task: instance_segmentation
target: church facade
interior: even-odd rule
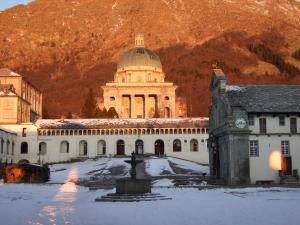
[[[227,84],[226,76],[221,69],[214,69],[211,82],[212,102],[209,124],[209,135],[208,148],[209,146],[210,171],[210,175],[223,180],[230,184],[251,184],[278,183],[283,183],[292,184],[299,183],[300,157],[299,147],[300,145],[300,138],[299,134],[300,124],[299,120],[300,112],[300,85],[251,85],[235,86]]]
[[[117,65],[117,70],[114,77],[114,81],[109,83],[102,87],[104,92],[104,106],[108,109],[114,106],[120,118],[168,118],[181,117],[185,116],[179,109],[176,115],[176,98],[175,91],[177,87],[173,83],[165,82],[165,76],[159,56],[149,49],[145,47],[143,34],[137,34],[135,38],[135,47],[130,49],[124,53]]]
[[[22,76],[6,69],[0,71],[0,81],[6,89],[0,92],[0,141],[0,162],[16,163],[22,160],[27,160],[32,163],[52,163],[69,161],[74,159],[131,155],[132,151],[138,154],[147,154],[161,156],[167,155],[201,163],[208,164],[208,152],[207,148],[208,130],[208,118],[187,118],[183,99],[176,99],[176,87],[173,83],[165,82],[165,76],[159,56],[152,51],[144,47],[144,38],[143,34],[137,34],[135,40],[135,47],[124,53],[118,64],[114,80],[102,87],[104,91],[104,106],[108,109],[114,107],[120,118],[116,119],[55,119],[51,120],[39,119],[41,115],[42,94],[33,86],[28,83]],[[3,114],[7,115],[6,98],[18,100],[11,104],[10,109],[14,116],[13,120],[8,121]],[[15,78],[19,83],[14,82]]]

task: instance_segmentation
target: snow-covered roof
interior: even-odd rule
[[[36,121],[36,126],[41,129],[94,129],[129,128],[203,128],[208,126],[208,118],[203,117],[201,118],[170,118],[136,119],[65,119],[62,123],[60,119],[41,119]]]
[[[16,96],[16,94],[14,92],[10,91],[6,92],[0,91],[0,96]]]
[[[9,69],[5,68],[1,69],[0,70],[0,76],[20,76],[20,75],[16,73]]]

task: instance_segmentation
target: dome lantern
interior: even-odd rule
[[[144,42],[144,34],[142,33],[136,33],[135,38],[135,47],[145,47]]]

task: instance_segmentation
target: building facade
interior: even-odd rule
[[[40,91],[20,75],[8,69],[0,69],[0,124],[14,124],[32,122],[36,120],[37,118],[41,118],[42,114],[42,95]]]
[[[212,98],[212,106],[210,112],[209,131],[209,144],[210,172],[213,176],[223,179],[230,184],[257,183],[294,181],[298,182],[298,172],[300,169],[300,152],[298,151],[300,144],[300,136],[299,132],[300,126],[299,120],[300,112],[300,86],[286,85],[256,85],[238,86],[226,85],[226,75],[218,68],[213,71],[211,86]]]
[[[176,115],[176,111],[175,107],[176,99],[175,91],[177,87],[173,83],[165,82],[165,75],[163,72],[161,61],[158,55],[145,47],[143,34],[137,34],[135,38],[135,47],[130,49],[124,53],[117,65],[117,70],[114,77],[114,81],[109,83],[102,87],[104,92],[104,106],[108,109],[114,107],[120,118],[165,118],[184,117],[184,112],[180,112],[180,115]]]
[[[208,153],[207,146],[208,132],[207,128],[208,118],[185,118],[183,119],[110,119],[86,119],[82,120],[78,119],[68,120],[39,120],[33,124],[6,125],[2,125],[5,129],[13,132],[14,136],[10,143],[14,142],[14,152],[9,154],[1,155],[2,162],[11,162],[16,163],[23,159],[33,163],[47,163],[62,162],[80,158],[91,158],[108,156],[125,155],[130,155],[133,151],[137,154],[164,155],[176,157],[204,164],[208,164]],[[1,137],[5,142],[7,138]]]

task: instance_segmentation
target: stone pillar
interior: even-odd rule
[[[133,118],[134,114],[134,95],[130,95],[130,118]]]
[[[148,108],[147,103],[148,95],[144,95],[144,118],[148,118],[147,111],[147,106]]]

